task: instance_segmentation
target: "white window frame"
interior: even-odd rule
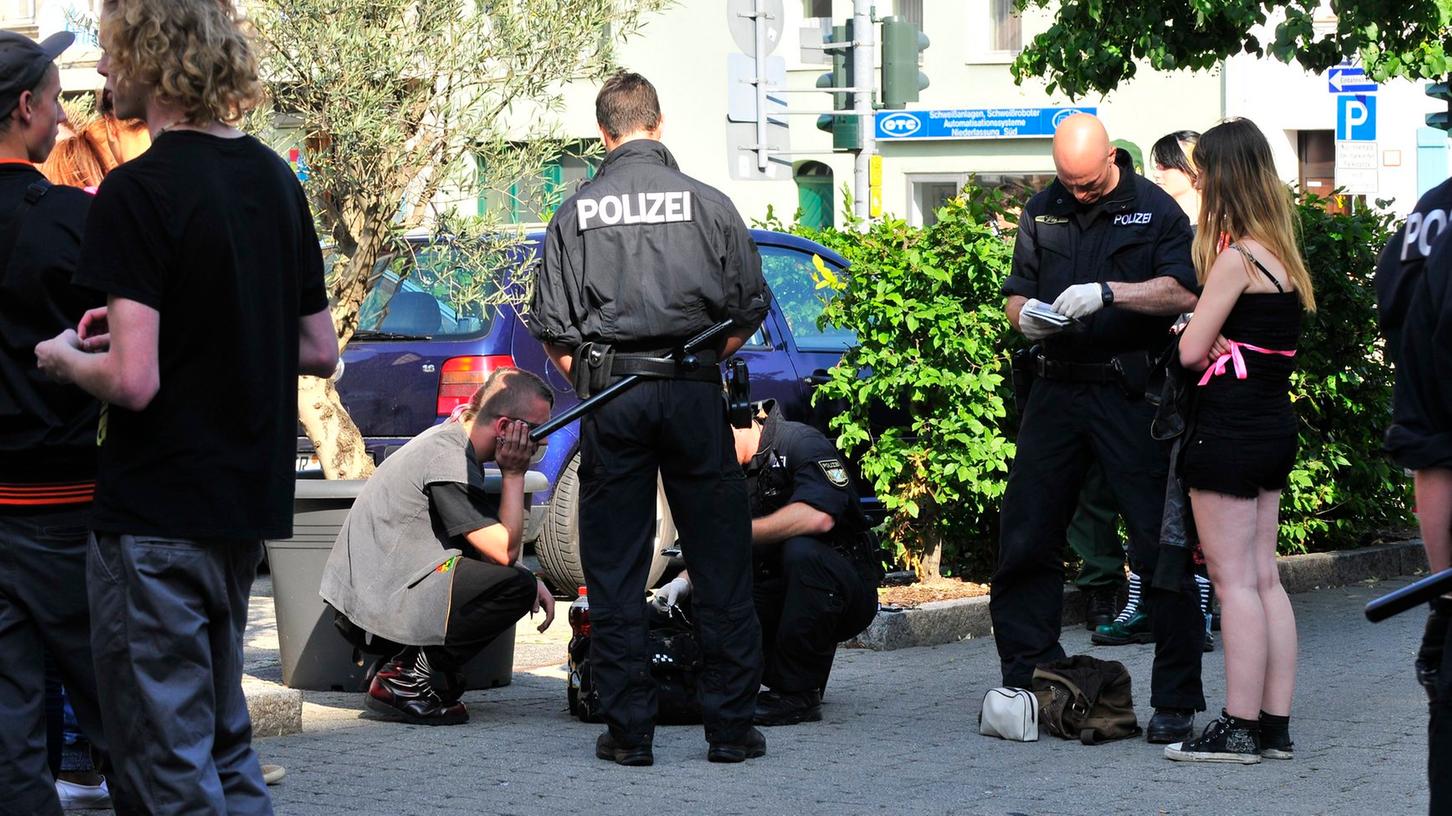
[[[976,65],[1004,65],[1011,64],[1022,50],[1025,38],[1023,14],[1020,14],[1020,48],[1016,50],[992,49],[990,45],[992,34],[991,23],[992,19],[990,3],[995,0],[966,0],[968,27],[965,38],[969,46],[966,50],[965,63]]]
[[[953,183],[959,191],[967,182],[974,171],[962,171],[943,173],[909,173],[904,176],[905,181],[909,225],[916,227],[922,227],[924,223],[924,211],[914,188],[916,184]]]

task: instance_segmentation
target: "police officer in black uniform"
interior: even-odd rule
[[[582,419],[579,469],[581,557],[590,594],[593,674],[608,730],[597,741],[596,756],[628,765],[651,765],[656,700],[650,672],[645,594],[659,473],[691,567],[697,576],[695,618],[705,663],[701,680],[702,711],[710,761],[735,762],[765,754],[765,738],[751,725],[762,666],[760,632],[751,599],[750,522],[745,478],[736,457],[716,362],[734,352],[765,318],[770,299],[755,245],[731,201],[720,192],[685,175],[660,140],[661,112],[654,87],[638,74],[620,73],[607,80],[596,98],[597,119],[608,154],[594,179],[558,209],[546,232],[543,267],[535,282],[530,325],[558,368],[586,390],[594,390],[623,375],[641,374],[649,378]],[[700,353],[694,370],[677,352],[686,339],[728,318],[735,326],[719,348]]]
[[[745,468],[751,500],[752,540],[755,559],[755,604],[763,635],[766,691],[758,697],[755,719],[757,725],[774,726],[821,720],[820,705],[838,643],[859,634],[870,624],[878,609],[877,588],[883,576],[880,556],[842,456],[822,432],[806,424],[785,420],[773,399],[759,404],[750,428],[735,430],[737,454]],[[690,577],[683,573],[656,593],[658,602],[673,604],[691,591]]]
[[[1452,211],[1452,183],[1449,179],[1426,193],[1383,251],[1376,272],[1379,319],[1396,372],[1392,425],[1386,436],[1386,448],[1396,464],[1414,472],[1423,539],[1432,572],[1452,567],[1452,547],[1444,514],[1440,518],[1433,508],[1452,507],[1452,388],[1447,361],[1452,358],[1452,245],[1447,241],[1449,215]],[[1452,814],[1452,598],[1444,596],[1432,601],[1415,664],[1416,677],[1427,692],[1429,703],[1429,814]]]
[[[1198,288],[1189,250],[1191,234],[1186,216],[1170,196],[1135,172],[1128,154],[1111,146],[1102,124],[1092,116],[1077,113],[1061,123],[1054,137],[1055,183],[1031,199],[1021,216],[1011,276],[1003,284],[1009,320],[1041,349],[1032,363],[1036,377],[1022,415],[1015,456],[1002,506],[999,561],[992,583],[991,611],[1005,686],[1029,687],[1034,666],[1066,656],[1059,642],[1064,574],[1062,542],[1090,459],[1102,462],[1128,528],[1132,568],[1150,584],[1156,565],[1168,467],[1168,447],[1149,436],[1153,409],[1142,399],[1151,356],[1167,343],[1173,316],[1194,309]],[[1191,737],[1194,711],[1205,709],[1200,677],[1203,620],[1188,565],[1175,579],[1179,592],[1150,588],[1144,597],[1153,619],[1156,647],[1151,702],[1156,711],[1147,730],[1150,742],[1171,742]],[[1033,313],[1048,306],[1076,322],[1065,330]]]

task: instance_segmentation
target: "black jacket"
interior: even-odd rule
[[[1388,339],[1388,349],[1395,363],[1399,359],[1401,347],[1400,331],[1407,316],[1411,295],[1421,278],[1426,261],[1437,241],[1447,226],[1452,207],[1452,178],[1425,193],[1420,198],[1404,224],[1398,229],[1380,255],[1376,269],[1375,284],[1378,301],[1379,322]]]
[[[1134,173],[1130,155],[1122,149],[1116,154],[1121,178],[1115,189],[1093,205],[1082,206],[1058,179],[1029,201],[1020,217],[1011,275],[1002,283],[1004,295],[1020,295],[1050,304],[1070,285],[1092,282],[1142,282],[1164,276],[1172,277],[1193,293],[1200,291],[1190,254],[1191,231],[1188,219],[1174,199],[1151,182]],[[1145,315],[1110,306],[1089,317],[1084,333],[1068,332],[1045,339],[1042,344],[1044,354],[1051,358],[1098,362],[1129,350],[1155,352],[1163,346],[1174,317]]]
[[[802,502],[832,517],[834,521],[833,529],[820,538],[848,559],[863,577],[875,584],[881,577],[881,567],[875,539],[867,535],[869,527],[845,459],[821,431],[806,424],[785,420],[773,399],[761,403],[766,415],[758,451],[745,467],[752,518],[767,516],[791,503]]]
[[[1397,362],[1397,382],[1393,410],[1393,423],[1386,436],[1386,447],[1397,465],[1410,469],[1452,468],[1452,241],[1440,240],[1435,244],[1416,278],[1407,282],[1399,332],[1400,340]]]
[[[741,328],[757,328],[771,303],[757,249],[737,210],[724,194],[681,173],[669,151],[658,141],[643,139],[621,144],[607,156],[595,177],[562,205],[551,220],[546,233],[543,266],[536,277],[529,319],[530,330],[538,339],[572,348],[584,342],[600,342],[630,348],[669,348],[727,318]]]

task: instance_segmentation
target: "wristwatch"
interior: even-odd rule
[[[1110,306],[1114,304],[1114,296],[1113,291],[1107,282],[1101,282],[1101,286],[1102,304],[1105,306]]]

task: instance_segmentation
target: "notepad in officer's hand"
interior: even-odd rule
[[[1062,328],[1067,327],[1073,323],[1073,319],[1054,310],[1051,306],[1040,302],[1027,305],[1023,308],[1022,313],[1031,316],[1040,321]]]

